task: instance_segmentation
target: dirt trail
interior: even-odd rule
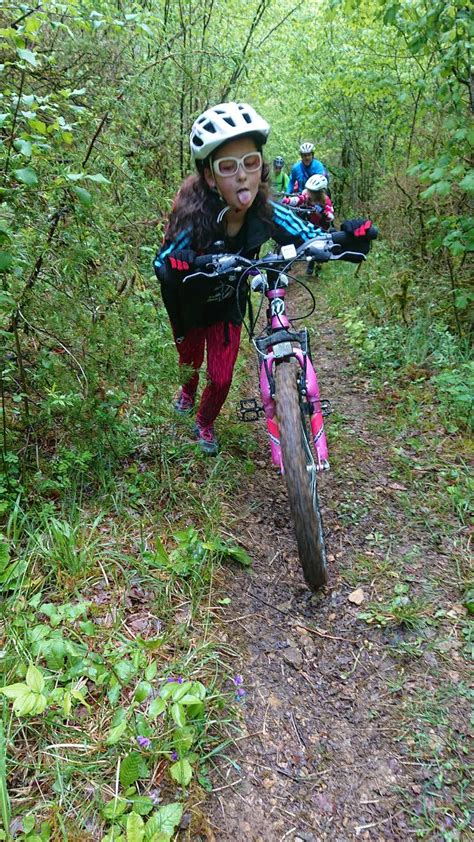
[[[252,840],[256,842],[346,840],[406,840],[414,835],[405,810],[408,798],[415,810],[425,773],[422,763],[414,762],[401,738],[398,711],[404,691],[416,685],[429,691],[434,680],[428,655],[408,664],[393,655],[393,646],[414,636],[400,627],[375,628],[358,619],[359,607],[347,600],[358,581],[343,579],[344,571],[351,571],[361,553],[375,567],[390,559],[416,577],[422,562],[410,556],[412,546],[423,547],[423,564],[439,563],[430,532],[411,525],[400,503],[396,483],[391,483],[388,441],[369,427],[374,406],[365,382],[348,371],[348,352],[338,334],[338,327],[327,315],[318,326],[320,350],[317,355],[322,393],[344,417],[344,435],[351,433],[353,444],[343,455],[328,423],[330,449],[339,464],[321,483],[321,496],[330,556],[329,586],[322,595],[312,595],[304,585],[286,507],[286,497],[282,483],[272,471],[262,426],[256,434],[262,438],[257,472],[250,480],[235,509],[241,513],[234,533],[255,559],[252,572],[226,569],[223,587],[232,600],[221,635],[243,654],[235,669],[242,674],[246,694],[241,703],[245,737],[232,752],[234,766],[220,762],[209,818],[217,840]],[[377,598],[377,575],[365,589],[365,600]],[[372,542],[375,531],[388,540],[379,548]],[[380,507],[384,510],[383,523],[378,518]],[[371,503],[362,506],[367,492]]]

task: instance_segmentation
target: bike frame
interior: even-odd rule
[[[298,387],[303,406],[308,409],[316,460],[315,464],[317,472],[329,469],[328,449],[324,426],[324,421],[317,376],[312,363],[309,341],[307,330],[293,331],[286,313],[285,299],[287,288],[281,284],[280,275],[273,281],[264,292],[270,304],[267,310],[267,335],[253,340],[260,360],[259,383],[273,463],[284,473],[284,468],[280,443],[280,436],[276,414],[274,369],[280,360],[294,357],[299,365],[300,369]]]

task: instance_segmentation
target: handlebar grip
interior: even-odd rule
[[[376,239],[378,236],[379,230],[377,226],[373,225],[367,230],[366,235],[365,235],[367,239],[372,240]]]
[[[200,255],[195,258],[193,265],[193,268],[197,269],[201,268],[204,269],[208,267],[213,267],[214,255]]]
[[[332,232],[331,236],[334,243],[342,245],[350,245],[354,246],[358,242],[363,243],[369,240],[373,240],[377,238],[379,232],[377,226],[372,225],[367,231],[363,237],[357,237],[350,233],[342,230]]]

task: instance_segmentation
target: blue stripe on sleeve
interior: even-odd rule
[[[313,224],[309,222],[305,222],[294,214],[290,209],[271,201],[273,209],[273,217],[275,222],[287,231],[290,235],[299,237],[304,241],[310,240],[317,236],[317,231]]]
[[[190,246],[191,242],[192,227],[188,227],[188,228],[179,233],[175,240],[155,257],[154,263],[154,267],[158,269],[163,266],[165,258],[174,252],[181,250]]]

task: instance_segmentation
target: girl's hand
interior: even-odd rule
[[[185,249],[183,250],[174,252],[165,258],[166,262],[171,270],[185,274],[186,274],[192,269],[196,256],[196,252],[190,249]]]
[[[364,218],[357,218],[345,221],[341,224],[341,230],[342,230],[356,237],[365,237],[368,230],[371,228],[372,224],[371,220]]]

